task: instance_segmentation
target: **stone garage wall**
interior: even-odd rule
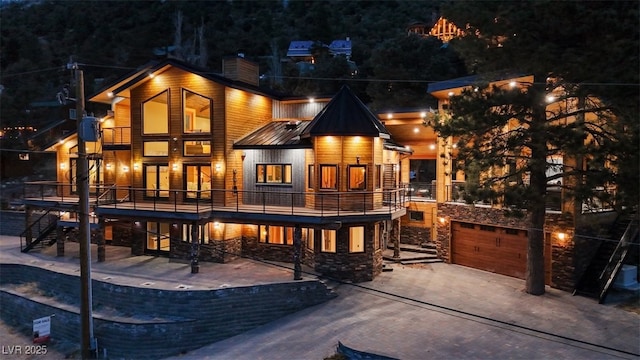
[[[209,290],[164,290],[124,286],[92,280],[94,331],[101,355],[105,348],[109,358],[156,359],[179,354],[235,335],[302,309],[327,301],[336,296],[324,283],[314,280]],[[79,310],[79,277],[21,264],[0,264],[1,277],[0,282],[0,315],[5,322],[29,332],[32,319],[55,314],[52,320],[52,338],[58,341],[79,344],[80,325]]]

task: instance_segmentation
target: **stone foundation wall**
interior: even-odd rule
[[[92,280],[93,299],[94,333],[98,343],[100,354],[106,348],[108,358],[147,359],[158,359],[179,354],[238,334],[305,308],[322,303],[337,296],[320,281],[312,280],[211,290],[163,290],[125,286]],[[6,323],[17,327],[30,337],[32,319],[54,314],[51,327],[53,340],[79,344],[80,324],[79,309],[80,289],[77,276],[54,272],[46,269],[18,264],[0,264],[0,302],[0,316]]]
[[[401,244],[422,245],[420,244],[431,242],[431,228],[411,226],[403,224],[400,242]]]
[[[235,238],[237,239],[221,240],[210,240],[209,244],[199,244],[199,261],[203,261],[219,263],[227,263],[236,259],[241,255],[241,238]],[[170,257],[173,258],[185,260],[191,260],[191,243],[177,239],[172,239]]]

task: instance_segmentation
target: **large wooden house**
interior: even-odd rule
[[[228,262],[239,256],[307,264],[317,272],[352,281],[370,280],[382,270],[382,248],[389,237],[399,236],[399,219],[406,211],[398,173],[400,160],[409,151],[393,141],[381,121],[345,86],[331,99],[286,98],[259,88],[257,65],[241,57],[224,58],[223,75],[208,73],[171,59],[146,66],[88,99],[93,102],[109,104],[112,110],[101,121],[102,138],[97,142],[87,142],[94,240],[98,244],[101,261],[109,256],[103,251],[106,243],[131,247],[132,254],[159,254],[191,261],[195,272],[199,261]],[[64,253],[63,228],[72,225],[77,208],[76,180],[77,138],[74,134],[54,147],[58,157],[58,182],[35,198],[26,199],[28,217],[34,209],[45,209],[61,218],[58,222],[58,250]],[[35,230],[27,236],[27,243],[34,243],[39,237]]]
[[[465,174],[454,169],[455,150],[452,139],[439,138],[430,125],[435,112],[446,112],[449,97],[474,84],[472,77],[431,84],[428,91],[438,99],[438,109],[405,109],[374,114],[345,86],[334,97],[321,99],[287,98],[258,87],[258,65],[240,57],[224,58],[223,75],[208,73],[172,59],[151,64],[111,85],[88,100],[110,105],[109,114],[102,119],[100,141],[87,143],[94,241],[98,246],[100,261],[109,257],[104,251],[106,243],[130,247],[133,255],[154,254],[190,261],[195,270],[199,261],[229,262],[240,256],[307,265],[319,273],[351,281],[369,281],[383,270],[383,252],[388,246],[433,244],[440,260],[524,279],[527,253],[527,226],[525,220],[506,216],[499,205],[466,204],[459,194],[465,182]],[[581,241],[575,235],[584,223],[611,222],[611,212],[585,213],[558,192],[549,205],[545,227],[546,284],[573,291],[603,242]],[[58,253],[64,253],[65,230],[74,227],[78,201],[76,187],[77,139],[75,133],[51,149],[58,154],[58,180],[56,184],[36,184],[40,197],[25,199],[28,220],[33,210],[46,209],[50,215],[30,224],[24,235],[30,245],[44,238],[36,228],[58,229]],[[531,81],[527,76],[493,79],[493,85]],[[552,160],[558,164],[572,160],[562,158]]]

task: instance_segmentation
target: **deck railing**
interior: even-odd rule
[[[114,209],[123,209],[186,212],[193,213],[210,210],[270,213],[276,208],[280,214],[298,215],[307,213],[317,216],[333,216],[361,214],[365,215],[384,212],[392,213],[405,208],[406,196],[403,188],[379,191],[319,192],[283,192],[218,189],[206,190],[150,189],[105,185],[96,187],[97,192],[89,197],[90,205],[96,207],[104,206]],[[25,182],[25,199],[46,201],[56,197],[62,201],[73,202],[78,200],[78,195],[68,195],[73,185],[50,182]],[[251,204],[243,202],[244,198],[252,198]]]

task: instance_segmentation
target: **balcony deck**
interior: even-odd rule
[[[156,219],[179,221],[199,221],[212,220],[224,222],[245,223],[265,222],[286,224],[299,223],[319,225],[368,221],[391,220],[401,217],[406,213],[405,200],[401,190],[386,191],[387,200],[381,208],[359,210],[343,209],[334,202],[323,204],[318,208],[299,206],[280,206],[263,204],[243,204],[239,199],[243,191],[217,190],[197,192],[198,197],[204,195],[208,198],[228,197],[237,201],[228,201],[224,206],[209,200],[202,199],[195,201],[175,201],[181,199],[188,193],[194,195],[194,191],[176,190],[167,190],[173,200],[161,199],[130,200],[141,198],[141,194],[149,190],[111,187],[99,187],[95,195],[90,196],[89,202],[91,210],[97,215],[109,218]],[[58,194],[69,193],[69,189],[63,190],[60,186],[71,186],[57,183],[29,183],[24,186],[37,186],[37,191],[25,191],[24,204],[29,207],[36,208],[58,209],[64,211],[77,211],[79,204],[79,196],[71,194],[64,196]],[[340,197],[354,197],[354,192],[343,193],[319,194],[317,196],[332,196],[340,202]],[[283,193],[282,196],[308,196],[314,193]],[[116,199],[114,195],[127,190],[127,196],[122,199]],[[372,196],[372,192],[360,192],[359,194],[366,200],[368,196]]]

